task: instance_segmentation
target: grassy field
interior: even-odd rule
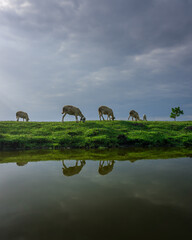
[[[192,131],[185,128],[192,125],[192,121],[180,122],[169,122],[151,121],[145,122],[141,121],[137,122],[127,121],[86,121],[85,123],[67,122],[62,123],[60,122],[30,122],[2,121],[0,124],[0,149],[32,149],[51,148],[55,149],[64,148],[97,148],[128,147],[132,146],[141,147],[158,147],[162,146],[183,147],[192,147]]]

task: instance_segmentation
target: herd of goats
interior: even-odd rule
[[[63,111],[62,112],[63,116],[62,118],[62,122],[64,122],[64,118],[67,114],[75,116],[76,120],[77,123],[78,121],[78,116],[80,117],[80,121],[85,122],[86,119],[80,110],[80,109],[71,105],[67,105],[63,107]],[[101,119],[105,120],[103,116],[103,115],[107,115],[107,120],[114,120],[115,118],[112,109],[106,106],[100,106],[98,109],[99,117],[101,121]],[[143,119],[140,119],[139,115],[136,111],[132,110],[129,113],[128,121],[130,118],[131,117],[133,121],[135,118],[135,121],[140,120],[148,121],[147,120],[147,118],[145,114],[143,115]],[[21,118],[22,118],[24,122],[24,118],[27,121],[29,121],[29,118],[27,113],[22,111],[18,111],[16,114],[16,118],[18,122],[20,117]]]

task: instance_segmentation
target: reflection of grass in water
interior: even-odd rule
[[[95,150],[91,149],[87,150],[80,149],[66,150],[68,149],[62,150],[34,150],[22,151],[0,152],[0,163],[14,162],[21,163],[33,161],[54,160],[128,160],[132,162],[137,160],[152,159],[163,159],[183,157],[192,157],[192,149],[182,148],[152,148],[148,149],[138,148],[131,148],[129,149],[111,149],[105,150],[107,149],[99,150],[100,149]]]
[[[192,125],[192,121],[184,122],[153,122],[155,121],[148,122],[116,121],[86,121],[85,123],[67,122],[62,123],[60,122],[16,122],[0,122],[0,127],[1,131],[0,138],[0,149],[24,149],[47,148],[103,148],[136,146],[141,147],[151,147],[170,146],[187,147],[192,146],[192,131],[184,129],[188,126]]]

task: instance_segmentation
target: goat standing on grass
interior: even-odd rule
[[[23,118],[23,122],[24,120],[25,119],[28,123],[29,119],[28,114],[27,113],[22,111],[18,111],[16,114],[16,118],[18,122],[19,120],[19,118]]]
[[[64,117],[67,115],[65,114],[74,115],[76,119],[76,122],[78,122],[78,116],[80,116],[80,121],[85,122],[86,118],[84,116],[81,112],[79,108],[69,105],[67,105],[63,107],[62,115],[63,114],[64,114],[62,118],[62,122],[64,122]]]
[[[114,120],[115,118],[113,112],[113,110],[112,109],[105,106],[100,106],[98,109],[99,117],[101,122],[101,116],[103,120],[105,120],[103,116],[103,115],[107,115],[107,120]]]
[[[143,116],[143,121],[147,121],[147,117],[145,113]]]
[[[132,109],[129,113],[128,121],[129,120],[131,116],[133,121],[133,118],[135,118],[135,121],[140,120],[142,119],[139,118],[139,114],[135,111],[133,110]]]

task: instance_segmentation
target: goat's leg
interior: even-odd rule
[[[105,120],[103,116],[103,114],[101,115],[103,119],[104,120]]]
[[[75,116],[77,124],[78,122],[78,118],[76,114]]]
[[[65,117],[67,113],[64,113],[63,117],[62,118],[62,122],[64,122],[64,117]]]

